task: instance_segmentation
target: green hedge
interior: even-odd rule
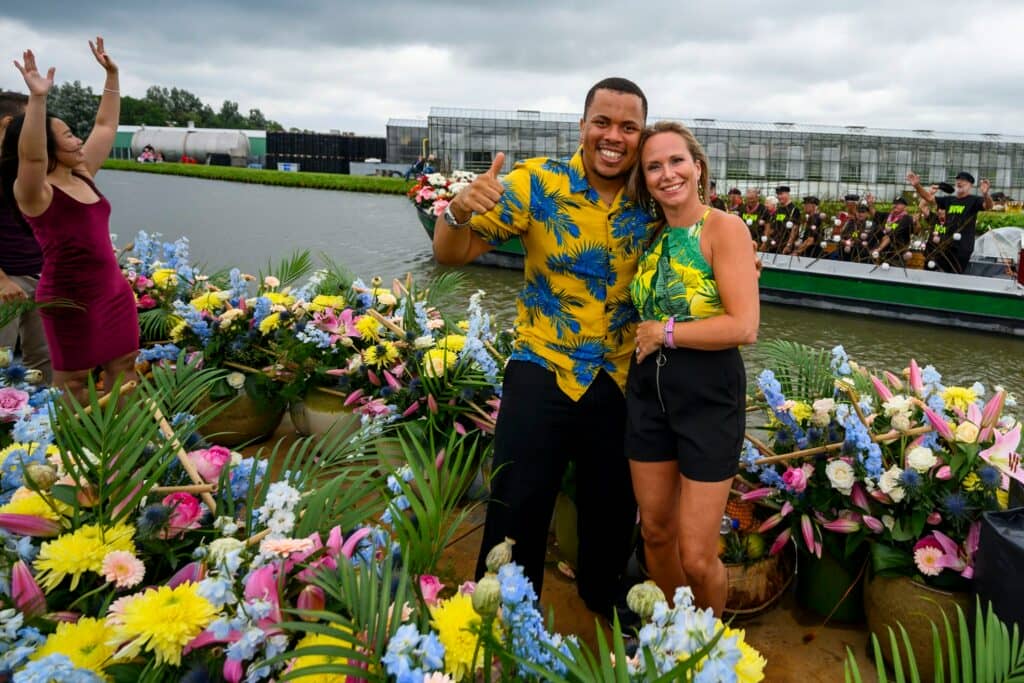
[[[404,179],[323,173],[296,172],[188,164],[170,163],[144,164],[129,160],[111,160],[106,161],[103,168],[113,170],[163,174],[227,181],[290,187],[404,195],[413,183]]]

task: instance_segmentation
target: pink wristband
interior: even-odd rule
[[[664,327],[665,335],[665,346],[671,349],[676,349],[676,344],[674,338],[674,326],[675,322],[674,317],[670,317],[666,322]]]

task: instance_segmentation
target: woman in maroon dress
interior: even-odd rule
[[[75,302],[79,307],[55,306],[42,310],[44,328],[52,357],[54,386],[64,389],[81,401],[85,399],[88,375],[100,365],[106,374],[108,387],[118,375],[125,380],[135,379],[134,362],[138,349],[138,321],[134,296],[117,263],[109,233],[110,205],[92,181],[111,151],[119,119],[118,67],[105,52],[102,37],[89,45],[97,61],[107,73],[94,128],[84,144],[62,120],[46,115],[46,97],[53,84],[54,68],[44,76],[38,71],[32,51],[24,52],[24,64],[15,63],[31,93],[24,115],[12,121],[4,137],[0,165],[4,197],[14,201],[42,248],[44,263],[36,295],[37,302],[64,298]]]

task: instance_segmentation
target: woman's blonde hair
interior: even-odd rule
[[[698,183],[698,195],[701,202],[705,202],[709,194],[710,178],[708,158],[703,148],[692,132],[685,125],[672,121],[659,121],[644,129],[638,144],[637,163],[632,172],[628,184],[628,192],[633,201],[651,212],[660,220],[664,220],[664,214],[647,189],[642,161],[642,156],[645,145],[654,135],[669,132],[674,133],[683,139],[694,161],[699,162],[700,172]]]

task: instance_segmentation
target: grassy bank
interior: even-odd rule
[[[206,179],[289,187],[389,194],[404,194],[413,183],[401,179],[322,173],[292,172],[270,170],[172,163],[144,164],[128,160],[106,160],[104,169],[183,176]]]

